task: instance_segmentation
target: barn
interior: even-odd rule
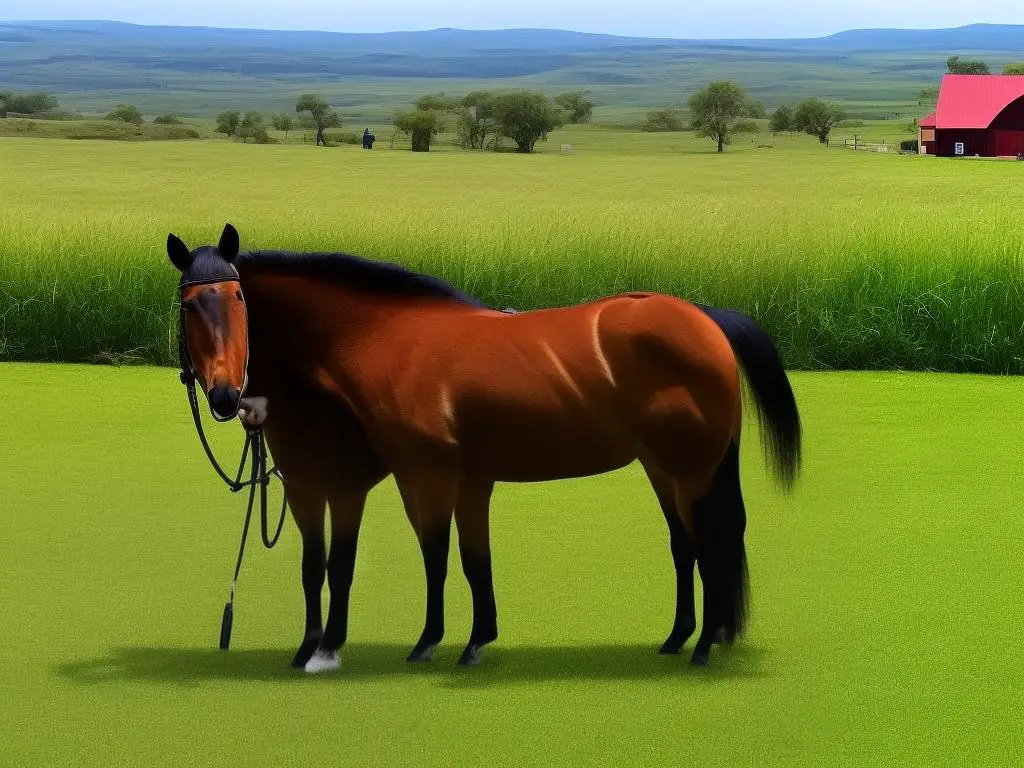
[[[921,153],[946,157],[956,156],[1017,157],[1024,153],[1024,76],[1012,75],[947,75],[943,77],[935,112],[919,121],[919,144]]]

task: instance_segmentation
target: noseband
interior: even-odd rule
[[[233,479],[224,471],[212,452],[202,425],[198,396],[196,390],[197,374],[188,348],[184,305],[179,301],[179,333],[180,381],[185,386],[194,423],[203,448],[212,466],[231,492],[235,494],[248,486],[249,495],[239,551],[230,590],[230,598],[223,611],[220,641],[220,650],[228,650],[233,620],[233,603],[258,486],[260,495],[261,533],[264,546],[271,550],[280,539],[287,510],[287,495],[283,493],[280,519],[273,537],[268,536],[268,486],[274,476],[284,483],[284,478],[276,467],[267,468],[268,453],[263,430],[261,426],[245,426],[246,436],[238,469]],[[211,406],[211,413],[218,422],[228,422],[237,416],[248,381],[249,350],[248,345],[248,317],[246,312],[246,357],[242,390],[234,413],[226,418],[218,416]],[[181,291],[190,286],[240,281],[236,271],[235,276],[181,282]],[[241,481],[251,449],[252,456],[249,480]]]

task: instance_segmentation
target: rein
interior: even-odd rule
[[[220,641],[220,650],[229,649],[233,617],[233,604],[257,492],[259,488],[262,542],[268,551],[277,544],[282,532],[287,510],[287,494],[283,495],[279,522],[273,536],[268,536],[268,487],[274,476],[284,483],[282,473],[275,467],[267,468],[267,448],[262,427],[245,427],[246,437],[237,471],[233,478],[226,473],[216,458],[209,444],[201,421],[199,400],[196,389],[197,377],[188,348],[184,306],[179,307],[179,333],[180,381],[185,386],[196,431],[211,466],[233,494],[249,488],[247,507],[238,554],[230,588],[230,597],[223,611]],[[183,282],[180,287],[239,280],[235,277]],[[251,453],[249,479],[242,480]],[[217,419],[225,422],[237,415],[237,411],[228,419]],[[248,363],[248,355],[246,365],[246,382]]]

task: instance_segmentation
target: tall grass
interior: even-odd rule
[[[1024,373],[1021,164],[894,157],[820,149],[812,139],[780,138],[774,151],[739,144],[718,157],[695,139],[575,129],[552,137],[543,155],[528,157],[445,152],[423,156],[400,152],[216,143],[119,145],[0,139],[0,359],[174,363],[175,273],[164,252],[165,235],[173,230],[193,246],[214,242],[226,220],[240,228],[244,246],[345,251],[397,261],[446,279],[493,304],[527,309],[568,304],[626,290],[657,290],[750,313],[778,340],[788,366],[798,369],[892,369]],[[563,139],[577,148],[571,157],[556,154]]]

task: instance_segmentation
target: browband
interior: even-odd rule
[[[240,278],[236,274],[236,276],[210,278],[201,280],[184,281],[179,284],[179,288],[191,287],[192,286],[232,281],[236,282],[240,282]]]

